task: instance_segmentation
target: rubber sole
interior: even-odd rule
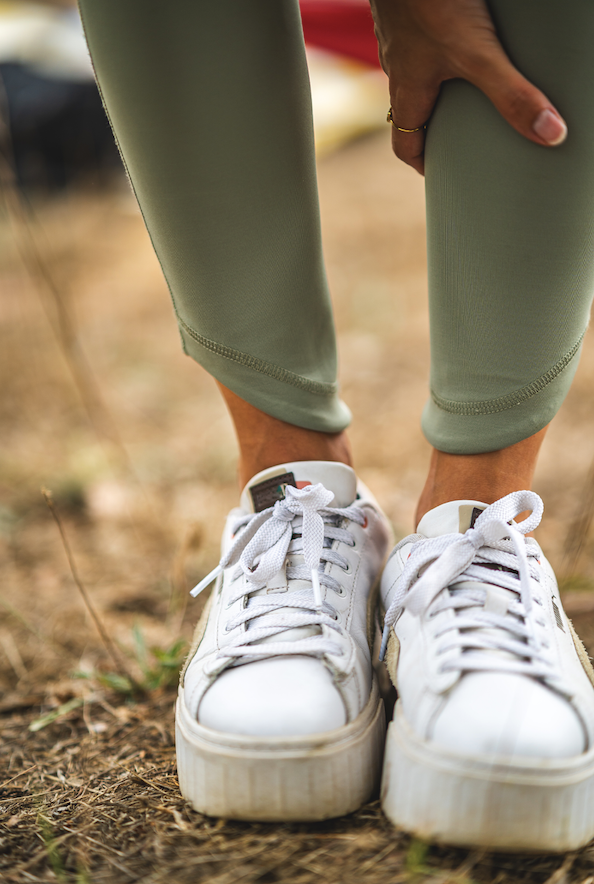
[[[337,817],[355,811],[379,789],[386,725],[383,705],[375,679],[368,705],[354,721],[336,730],[304,737],[266,738],[220,733],[202,726],[190,716],[185,705],[181,688],[176,707],[176,746],[179,781],[182,794],[198,811],[208,815],[232,819],[271,821],[312,821]]]
[[[387,817],[398,827],[427,840],[468,847],[479,846],[494,850],[538,852],[564,852],[583,846],[594,837],[594,749],[576,758],[554,759],[463,757],[439,749],[418,737],[412,730],[397,705],[396,715],[388,730],[382,785],[382,807]]]

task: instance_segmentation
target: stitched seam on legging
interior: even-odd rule
[[[558,376],[569,364],[580,349],[585,333],[585,329],[579,339],[563,357],[542,376],[516,391],[494,399],[467,402],[445,399],[431,390],[432,399],[439,408],[450,413],[465,416],[483,415],[498,413],[521,404],[540,392]]]
[[[306,378],[274,364],[211,340],[199,334],[187,325],[178,314],[177,318],[183,329],[198,343],[206,349],[224,358],[231,360],[274,379],[316,395],[328,396],[336,394],[338,387],[337,383],[329,383],[319,382]]]

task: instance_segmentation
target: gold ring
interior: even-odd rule
[[[387,116],[386,121],[391,123],[394,127],[398,131],[406,133],[412,133],[416,132],[421,131],[427,128],[427,124],[426,123],[419,127],[411,129],[404,128],[397,126],[393,118],[393,110],[390,106]]]

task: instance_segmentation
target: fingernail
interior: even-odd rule
[[[564,122],[550,109],[544,109],[538,116],[533,125],[534,132],[542,139],[550,145],[555,146],[564,142],[567,136],[567,128]]]

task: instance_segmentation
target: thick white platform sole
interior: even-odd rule
[[[382,806],[387,817],[399,827],[424,839],[460,846],[481,846],[495,850],[517,851],[563,852],[581,847],[594,837],[594,749],[576,758],[561,759],[462,757],[438,748],[414,734],[397,705],[395,718],[388,730],[382,786]]]
[[[180,689],[176,710],[176,747],[179,781],[182,794],[201,813],[231,819],[273,821],[312,821],[337,817],[354,811],[372,797],[379,787],[386,726],[384,709],[375,679],[368,705],[353,722],[335,730],[304,737],[254,737],[222,733],[201,726],[188,712]]]

